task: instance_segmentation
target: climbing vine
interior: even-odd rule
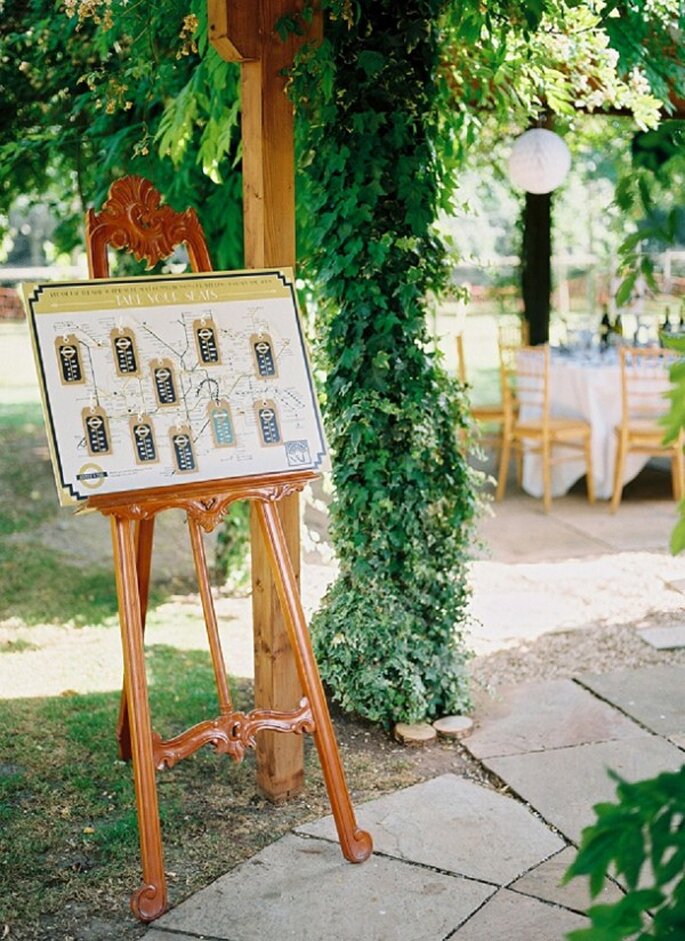
[[[426,334],[426,297],[445,288],[448,273],[445,248],[433,228],[439,209],[447,200],[445,146],[440,100],[446,93],[440,74],[442,0],[419,0],[411,5],[385,0],[353,4],[334,1],[329,4],[324,44],[302,56],[291,83],[300,116],[305,255],[321,298],[317,330],[325,373],[325,417],[334,457],[332,531],[341,571],[313,622],[313,635],[324,680],[341,706],[377,722],[412,721],[465,709],[469,701],[463,628],[468,597],[464,564],[477,500],[458,431],[466,426],[464,394],[448,377]]]

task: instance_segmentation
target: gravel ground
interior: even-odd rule
[[[512,647],[476,657],[471,663],[471,675],[476,686],[494,692],[502,686],[558,677],[570,677],[583,673],[605,673],[620,669],[630,669],[663,664],[685,664],[685,649],[669,650],[657,650],[643,640],[634,624],[593,627],[546,634],[531,642],[523,641]],[[655,615],[652,624],[673,625],[673,620],[670,615]]]
[[[685,560],[658,553],[636,552],[610,554],[588,559],[520,565],[486,562],[472,564],[473,597],[471,611],[474,622],[470,643],[476,654],[470,666],[475,685],[493,690],[502,685],[594,672],[600,673],[660,664],[685,663],[685,647],[658,650],[645,640],[640,631],[650,628],[677,629],[680,636],[685,618],[685,585],[682,580]]]

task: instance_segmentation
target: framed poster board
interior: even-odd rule
[[[76,503],[90,496],[257,475],[327,469],[327,450],[297,307],[292,270],[286,269],[155,276],[25,285],[24,291],[59,498],[63,505]]]

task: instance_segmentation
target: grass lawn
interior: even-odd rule
[[[127,917],[128,894],[140,881],[137,827],[131,769],[117,758],[114,731],[120,697],[113,693],[0,702],[0,869],[6,880],[0,891],[0,927],[10,925],[10,938],[65,938],[88,913],[96,912],[107,921],[114,911],[118,927],[102,937],[135,938],[141,933],[136,921]],[[241,765],[215,757],[207,750],[159,777],[159,789],[171,893],[178,897],[216,877],[233,863],[249,855],[288,826],[292,815],[286,813],[279,824],[275,809],[256,794],[249,760]],[[211,669],[204,654],[157,647],[148,651],[151,705],[162,734],[170,737],[194,720],[217,713]],[[248,690],[245,683],[233,690],[239,705],[246,706]]]
[[[115,615],[118,608],[112,571],[94,568],[84,569],[70,562],[54,549],[41,543],[40,528],[58,522],[60,511],[57,500],[40,405],[29,403],[0,403],[0,559],[0,621],[12,617],[19,618],[27,625],[46,623],[98,624]],[[21,540],[9,537],[21,534]],[[152,600],[153,604],[160,599],[156,595]],[[0,643],[0,651],[6,648]]]
[[[0,536],[26,530],[56,516],[58,511],[58,506],[45,433],[40,403],[32,402],[8,403],[0,401],[0,501]]]

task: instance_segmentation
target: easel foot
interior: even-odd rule
[[[373,844],[371,835],[366,831],[360,829],[356,829],[351,838],[341,839],[341,849],[344,856],[350,863],[361,863],[367,860],[373,851]]]
[[[146,884],[131,895],[131,909],[136,917],[145,922],[150,922],[161,916],[166,910],[168,905],[165,885]]]

